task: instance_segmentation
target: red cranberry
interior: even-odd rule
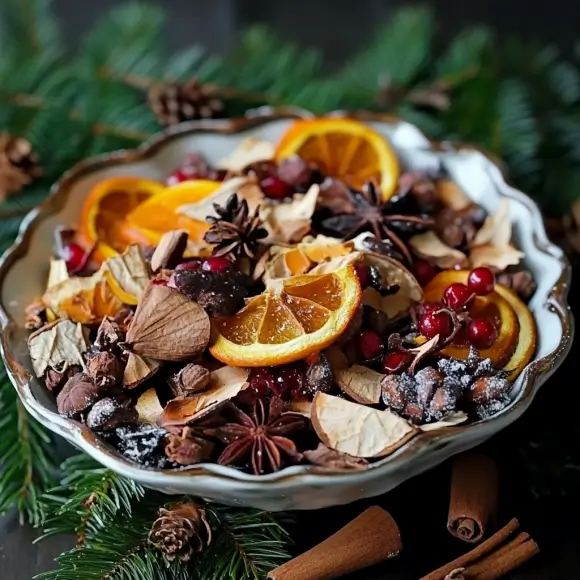
[[[293,366],[279,368],[272,391],[279,396],[283,396],[288,393],[289,393],[293,396],[299,395],[305,391],[305,374],[297,368]]]
[[[469,325],[467,331],[469,342],[475,347],[481,349],[489,348],[498,338],[498,334],[497,330],[491,321],[487,319],[474,319]]]
[[[185,262],[181,263],[176,266],[175,270],[197,270],[201,268],[201,261],[196,259],[192,259],[194,260],[189,260]]]
[[[473,291],[468,288],[465,284],[459,283],[453,283],[444,291],[443,301],[448,307],[454,310],[460,310],[468,305],[468,304],[473,297]]]
[[[396,372],[403,369],[409,361],[410,356],[406,353],[401,351],[394,351],[387,354],[383,359],[383,369],[385,373],[389,373]]]
[[[414,274],[418,281],[421,286],[424,286],[434,278],[437,273],[437,269],[429,262],[423,259],[418,259],[414,264]]]
[[[259,397],[266,397],[271,391],[275,392],[276,389],[273,375],[268,369],[261,367],[253,370],[250,377],[250,388],[255,390]]]
[[[471,291],[480,296],[484,296],[489,294],[494,290],[495,282],[495,276],[492,270],[486,267],[480,267],[472,270],[468,278],[468,286]]]
[[[363,290],[371,285],[371,276],[368,268],[360,264],[355,265],[355,269],[360,285]]]
[[[287,183],[274,175],[270,175],[260,181],[260,187],[266,197],[273,199],[281,200],[289,196],[293,193],[293,188]]]
[[[447,337],[451,332],[451,318],[448,314],[444,312],[437,314],[431,312],[421,316],[419,320],[419,330],[422,335],[427,338],[430,339],[438,335],[442,338]]]
[[[232,264],[227,258],[223,257],[219,257],[215,256],[206,259],[202,264],[202,269],[210,272],[221,273],[225,272],[230,269]]]
[[[361,333],[359,339],[359,351],[365,360],[370,360],[381,354],[384,348],[384,344],[380,336],[375,332],[370,330],[366,330]]]
[[[83,268],[85,264],[87,256],[85,251],[82,247],[75,243],[69,243],[64,246],[63,256],[62,256],[66,263],[66,266],[69,273],[77,272]]]
[[[194,179],[195,178],[194,171],[192,168],[185,166],[176,170],[167,178],[166,183],[169,186],[175,185],[182,182]]]

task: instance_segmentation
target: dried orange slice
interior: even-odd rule
[[[192,241],[200,241],[209,226],[205,221],[199,221],[178,213],[177,210],[184,205],[196,203],[218,190],[222,186],[222,182],[206,180],[193,180],[180,183],[164,189],[131,211],[127,218],[128,224],[140,230],[157,233],[159,237],[168,231],[178,229],[186,229]]]
[[[96,245],[93,258],[99,262],[123,252],[127,246],[133,243],[147,245],[152,242],[147,233],[131,227],[125,220],[126,216],[136,207],[153,195],[163,190],[165,186],[158,182],[137,177],[123,176],[111,178],[100,182],[92,189],[83,206],[78,233],[84,244],[88,246]]]
[[[251,299],[243,309],[234,316],[215,319],[213,323],[212,340],[210,351],[215,358],[231,366],[244,366],[248,367],[278,365],[302,359],[312,353],[320,350],[334,342],[347,327],[358,307],[361,297],[361,290],[354,267],[350,264],[334,272],[320,275],[305,275],[273,281],[264,293]]]
[[[473,318],[487,318],[492,320],[498,332],[498,338],[490,348],[479,351],[480,355],[485,358],[490,358],[495,367],[501,368],[508,362],[516,350],[521,330],[518,318],[510,303],[506,299],[497,284],[496,289],[487,296],[476,297],[470,309],[470,313]],[[426,302],[441,302],[445,291],[450,284],[457,282],[466,284],[469,274],[469,270],[447,270],[438,274],[424,289],[424,298]],[[459,359],[466,359],[469,352],[469,344],[464,332],[460,332],[453,342],[442,350],[440,354]]]
[[[520,329],[516,348],[512,356],[505,366],[505,370],[509,373],[508,377],[510,381],[515,380],[532,358],[536,349],[537,334],[535,321],[531,312],[524,302],[512,291],[503,285],[496,284],[495,291],[509,303],[515,312],[518,319]]]
[[[392,196],[395,190],[399,175],[399,164],[396,154],[386,139],[376,131],[363,123],[348,118],[321,118],[296,121],[283,136],[276,150],[276,159],[283,159],[297,154],[304,160],[318,164],[324,174],[340,178],[353,188],[361,189],[370,179],[379,184],[385,200]]]

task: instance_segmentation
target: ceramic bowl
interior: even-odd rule
[[[397,151],[404,166],[411,169],[434,169],[442,165],[469,196],[489,211],[493,211],[503,197],[509,198],[516,242],[526,255],[526,267],[533,272],[538,288],[530,303],[538,328],[538,347],[535,357],[515,383],[512,404],[494,417],[474,423],[422,433],[392,454],[362,472],[325,471],[312,466],[293,466],[271,475],[253,476],[218,464],[200,464],[181,471],[146,469],[131,462],[103,443],[81,423],[58,416],[53,399],[32,375],[23,326],[25,306],[43,292],[52,244],[53,229],[59,224],[76,225],[83,201],[96,182],[117,175],[138,175],[154,179],[164,179],[190,151],[201,150],[211,162],[220,159],[249,135],[276,142],[297,116],[308,116],[304,111],[258,110],[243,119],[187,123],[160,133],[134,151],[120,151],[84,161],[65,174],[54,186],[47,200],[24,219],[17,241],[4,255],[0,268],[0,315],[2,326],[2,354],[10,377],[26,409],[44,426],[63,437],[107,467],[144,485],[171,494],[192,494],[227,504],[250,506],[272,511],[323,508],[385,493],[406,480],[433,467],[453,455],[478,445],[517,419],[530,405],[537,391],[561,363],[568,352],[572,341],[573,321],[566,299],[570,278],[570,268],[560,249],[548,242],[538,208],[528,197],[507,184],[498,165],[488,156],[473,147],[449,143],[433,143],[413,125],[394,118],[367,114],[355,116],[365,121],[389,139]]]

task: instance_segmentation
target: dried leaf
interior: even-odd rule
[[[445,206],[456,211],[463,210],[473,203],[471,199],[467,195],[456,183],[448,179],[441,179],[436,182],[436,190],[440,202]]]
[[[485,244],[487,245],[476,246],[471,248],[470,255],[471,266],[474,268],[482,266],[492,267],[498,270],[504,270],[510,266],[517,265],[526,254],[509,245],[499,245]]]
[[[61,259],[51,259],[50,262],[48,278],[46,288],[49,289],[64,281],[69,279],[68,271],[65,260]]]
[[[134,353],[130,353],[128,358],[123,377],[123,385],[125,388],[132,389],[138,386],[153,376],[160,368],[162,364],[161,362],[150,358],[140,356]]]
[[[124,293],[130,297],[141,298],[146,288],[149,281],[149,272],[147,264],[142,255],[141,251],[137,245],[131,245],[121,254],[106,260],[103,265],[103,270],[113,277],[111,284],[116,283]],[[134,303],[131,300],[126,303]]]
[[[446,269],[450,269],[457,265],[464,267],[468,265],[468,260],[464,253],[449,246],[443,243],[433,231],[429,231],[424,233],[416,235],[410,238],[409,244],[415,253],[419,256],[435,263],[439,268]]]
[[[151,388],[141,394],[135,406],[138,416],[137,420],[141,423],[147,423],[155,425],[163,412],[163,408],[161,405],[155,388]]]
[[[249,165],[261,161],[273,159],[275,155],[275,147],[273,143],[253,137],[247,137],[227,156],[221,159],[217,164],[218,168],[227,170],[235,173],[240,172]]]
[[[364,366],[358,365],[354,365],[349,368],[335,373],[335,380],[342,391],[359,403],[368,405],[372,404],[376,404],[380,401],[381,393],[381,381],[384,375]]]
[[[248,385],[247,381],[249,374],[247,369],[236,367],[225,366],[211,373],[209,388],[204,392],[194,396],[179,400],[173,400],[168,403],[159,422],[159,426],[184,425],[191,422],[234,397]]]
[[[509,213],[509,200],[502,198],[495,212],[487,217],[483,225],[477,233],[471,245],[476,246],[491,244],[498,246],[504,246],[509,245],[511,241],[512,229]]]
[[[305,194],[295,194],[290,202],[275,203],[265,203],[261,205],[260,216],[269,232],[266,242],[271,244],[278,243],[290,243],[300,241],[310,229],[312,215],[315,211],[320,189],[318,185],[312,185]]]
[[[188,233],[184,230],[172,230],[164,234],[159,242],[151,258],[151,270],[155,273],[160,270],[173,268],[178,265],[182,259],[188,244]]]
[[[429,423],[418,426],[423,431],[431,431],[446,427],[453,426],[466,422],[468,419],[468,415],[460,410],[456,412],[446,416],[439,421],[433,423]]]
[[[127,333],[127,343],[135,354],[163,361],[180,361],[194,358],[205,350],[210,338],[210,322],[206,311],[198,304],[174,289],[164,286],[150,284],[147,289],[137,309]]]
[[[28,340],[28,345],[33,368],[37,377],[42,377],[49,367],[63,374],[71,365],[78,365],[84,368],[84,360],[82,355],[89,349],[89,331],[80,324],[76,324],[68,320],[59,320],[31,334]]]
[[[355,470],[365,470],[368,466],[368,461],[362,458],[356,457],[330,449],[320,442],[318,446],[315,450],[308,450],[303,453],[304,457],[312,464],[331,469],[337,469],[342,470],[346,469]]]
[[[331,449],[357,457],[382,457],[392,452],[418,433],[417,429],[405,420],[388,410],[382,411],[322,393],[317,393],[314,399],[312,414],[312,422],[317,434],[323,443]]]
[[[204,223],[208,216],[218,217],[214,205],[225,206],[228,199],[232,194],[236,193],[238,197],[247,201],[250,213],[252,213],[264,198],[264,196],[251,177],[244,176],[242,177],[236,177],[223,182],[222,186],[210,195],[203,198],[197,202],[181,206],[177,209],[176,213]]]

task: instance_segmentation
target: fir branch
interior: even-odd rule
[[[4,513],[14,506],[19,510],[21,523],[25,520],[37,526],[43,519],[44,509],[39,500],[46,489],[54,485],[53,441],[43,427],[27,414],[3,368],[0,372],[0,406],[2,413],[0,420],[0,429],[3,435],[0,441],[0,513]]]
[[[128,518],[132,518],[133,502],[138,502],[145,496],[145,489],[135,482],[102,467],[86,454],[80,454],[66,460],[61,466],[61,470],[65,477],[59,486],[51,489],[40,499],[48,516],[43,525],[44,533],[37,541],[59,534],[76,533],[78,546],[84,544],[88,535],[93,536],[107,526],[120,511]]]

